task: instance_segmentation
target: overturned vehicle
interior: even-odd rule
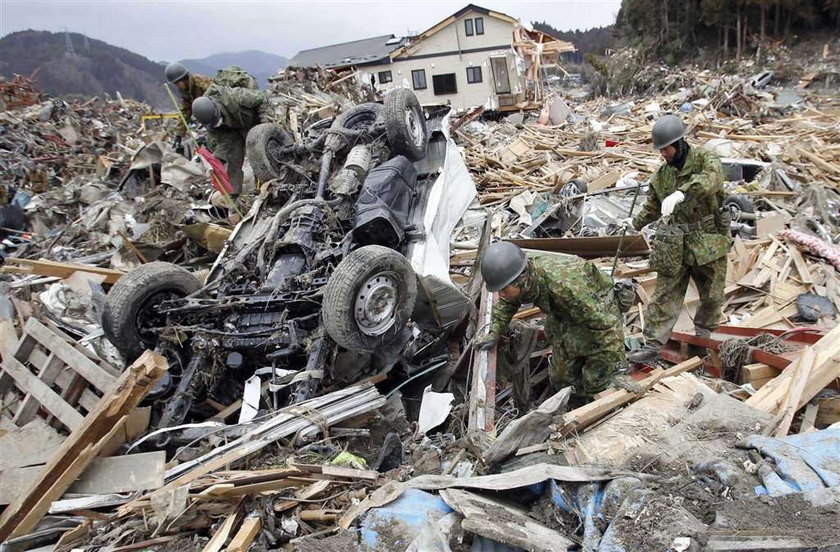
[[[261,377],[263,394],[276,407],[305,400],[333,386],[344,385],[373,374],[388,371],[395,377],[409,376],[445,359],[447,334],[469,310],[467,297],[448,279],[448,237],[475,195],[475,188],[453,142],[446,136],[447,117],[445,113],[427,119],[412,91],[403,88],[388,95],[383,103],[360,104],[331,120],[320,121],[306,129],[298,144],[277,124],[263,124],[252,129],[247,138],[247,156],[260,185],[252,207],[235,229],[203,283],[178,265],[157,262],[142,265],[119,280],[108,294],[103,315],[103,330],[129,363],[146,349],[154,349],[167,358],[171,368],[147,399],[156,403],[154,425],[160,429],[207,417],[206,398],[225,405],[241,397],[245,380]],[[166,432],[158,436],[158,447],[166,444]]]

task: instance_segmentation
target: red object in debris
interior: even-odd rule
[[[213,179],[212,177],[213,186],[221,193],[227,195],[231,194],[234,190],[230,184],[230,180],[224,164],[218,159],[204,146],[199,146],[196,151],[203,159],[209,163],[213,171]]]
[[[612,140],[605,140],[605,147],[614,147],[620,145],[624,144],[623,143],[618,141]]]

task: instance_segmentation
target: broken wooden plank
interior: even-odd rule
[[[811,347],[807,347],[799,358],[797,365],[797,369],[790,391],[787,395],[784,406],[782,410],[782,418],[774,434],[777,437],[785,437],[788,433],[794,416],[799,407],[799,402],[814,365],[816,357],[815,350]]]
[[[650,246],[642,234],[625,236],[623,241],[620,236],[588,237],[560,238],[541,238],[509,240],[513,243],[524,249],[572,254],[588,259],[603,257],[613,257],[621,244],[620,257],[629,257],[644,256],[650,253]]]
[[[5,272],[28,274],[34,274],[53,277],[66,278],[79,271],[102,275],[106,277],[104,282],[108,284],[113,284],[125,273],[122,271],[88,265],[50,261],[45,259],[38,260],[14,258],[9,257],[0,271]]]
[[[239,517],[239,512],[234,512],[228,516],[222,524],[216,531],[202,550],[202,552],[220,552],[231,533],[235,524]]]
[[[60,496],[98,453],[97,446],[105,447],[106,440],[117,432],[126,415],[137,405],[168,368],[165,358],[147,350],[125,371],[115,387],[115,393],[104,396],[78,427],[62,444],[45,467],[38,481],[24,494],[4,511],[0,519],[0,540],[25,534],[33,528],[48,510],[51,502]]]
[[[741,370],[741,383],[749,383],[759,379],[776,377],[782,371],[778,368],[769,366],[763,363],[754,363],[752,364],[744,365]]]
[[[840,326],[833,329],[812,346],[816,355],[814,365],[800,397],[797,409],[803,406],[840,375]],[[748,405],[766,412],[777,413],[784,405],[795,375],[798,371],[799,358],[785,368],[785,370],[746,401]]]
[[[803,434],[816,431],[815,424],[816,419],[819,408],[819,405],[815,403],[809,403],[806,408],[800,422],[800,427],[798,433]]]
[[[554,552],[567,550],[576,544],[560,533],[532,519],[520,508],[477,494],[457,489],[445,489],[440,491],[441,498],[451,507],[465,517],[462,523],[463,529],[494,541],[533,552]]]
[[[840,396],[818,399],[817,403],[819,407],[815,422],[819,426],[824,426],[831,425],[840,421]]]
[[[227,549],[227,552],[246,552],[257,536],[262,527],[262,519],[258,516],[253,516],[245,519],[237,532],[232,539]]]
[[[374,470],[364,470],[328,465],[289,463],[290,466],[302,471],[312,473],[318,473],[332,477],[337,477],[351,479],[357,479],[373,481],[379,479],[380,473]]]
[[[669,377],[678,375],[703,365],[703,360],[698,357],[693,357],[658,374],[647,378],[639,382],[644,392],[637,394],[624,390],[619,390],[604,398],[587,404],[564,415],[563,423],[559,430],[560,436],[567,436],[573,433],[584,429],[616,408],[623,406],[643,396],[645,391],[661,380]]]

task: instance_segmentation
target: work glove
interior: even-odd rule
[[[619,229],[627,231],[631,231],[635,230],[633,223],[633,217],[627,217],[620,220],[618,225]]]
[[[473,347],[477,350],[486,350],[491,348],[495,346],[498,342],[498,338],[495,334],[491,333],[486,334],[481,336],[476,336],[473,340]]]
[[[661,206],[661,215],[665,217],[669,216],[673,213],[676,206],[683,202],[685,198],[685,194],[679,190],[674,192],[663,200]]]
[[[623,389],[631,393],[636,394],[641,393],[642,389],[639,383],[630,376],[623,374],[615,375],[610,386],[620,389]]]

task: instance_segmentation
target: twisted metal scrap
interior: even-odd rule
[[[723,378],[729,381],[736,382],[742,367],[751,362],[753,350],[758,349],[774,354],[779,354],[793,349],[779,338],[770,334],[762,333],[748,339],[742,339],[734,338],[724,341],[719,348],[719,355],[723,368]]]

